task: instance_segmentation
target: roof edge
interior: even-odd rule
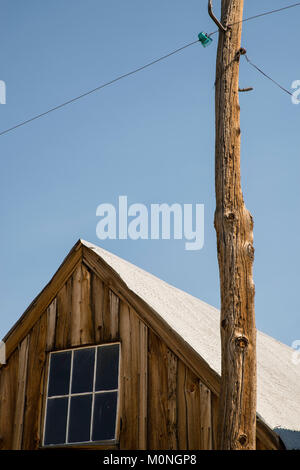
[[[80,239],[79,239],[66,256],[50,280],[29,305],[21,316],[4,337],[2,341],[5,343],[6,349],[6,358],[8,359],[16,348],[17,346],[28,333],[34,324],[42,314],[44,310],[51,302],[56,295],[61,285],[72,273],[77,265],[82,259],[82,249],[83,245]]]

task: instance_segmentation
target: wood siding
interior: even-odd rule
[[[97,275],[81,260],[73,269],[71,275],[64,282],[57,294],[45,308],[34,325],[9,358],[7,364],[0,369],[0,449],[38,449],[42,444],[46,382],[49,352],[68,348],[120,341],[121,345],[120,393],[117,426],[118,443],[116,447],[120,449],[178,449],[182,450],[211,449],[216,447],[217,414],[218,398],[185,363],[167,345],[143,320],[124,297],[120,297]]]

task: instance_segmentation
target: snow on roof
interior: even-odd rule
[[[130,289],[156,311],[171,328],[176,332],[220,375],[221,369],[221,350],[219,330],[219,310],[181,290],[172,286],[151,274],[105,250],[81,239],[82,244],[95,252],[117,273]],[[293,363],[292,359],[294,350],[286,345],[259,331],[257,332],[258,392],[257,411],[269,427],[275,430],[281,437],[287,448],[300,448],[300,366]]]

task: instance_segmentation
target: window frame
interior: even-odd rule
[[[42,448],[69,447],[88,447],[101,446],[110,448],[118,443],[120,427],[119,424],[120,404],[121,364],[121,341],[113,341],[115,342],[88,345],[71,347],[70,348],[54,350],[48,353],[45,390],[43,413],[42,432]],[[94,414],[95,396],[103,393],[117,393],[117,398],[115,424],[115,431],[114,438],[110,439],[94,441],[93,440],[77,442],[67,442],[69,435],[70,412],[71,404],[71,398],[75,396],[83,396],[92,395],[92,401],[90,425],[90,440],[92,437],[92,433]],[[110,347],[108,346],[119,345],[118,366],[118,374],[117,389],[95,391],[96,379],[98,348]],[[48,400],[67,397],[68,401],[67,417],[66,426],[66,442],[57,444],[45,444]],[[93,377],[93,388],[91,392],[75,393],[71,393],[72,387],[72,380],[74,357],[75,351],[82,350],[85,349],[94,349],[95,355]],[[68,394],[64,395],[57,395],[49,397],[48,398],[51,359],[51,355],[71,351],[71,362]]]

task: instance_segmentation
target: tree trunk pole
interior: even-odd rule
[[[254,255],[253,240],[253,220],[244,203],[240,178],[240,111],[238,91],[239,85],[239,66],[242,24],[233,24],[241,21],[243,14],[243,0],[222,0],[221,24],[233,25],[225,32],[219,31],[219,38],[216,69],[215,100],[216,120],[215,173],[216,206],[215,221],[220,279],[221,305],[221,325],[222,363],[221,388],[219,406],[218,449],[236,450],[241,449],[256,449],[256,335],[254,301],[255,291],[252,272]]]

